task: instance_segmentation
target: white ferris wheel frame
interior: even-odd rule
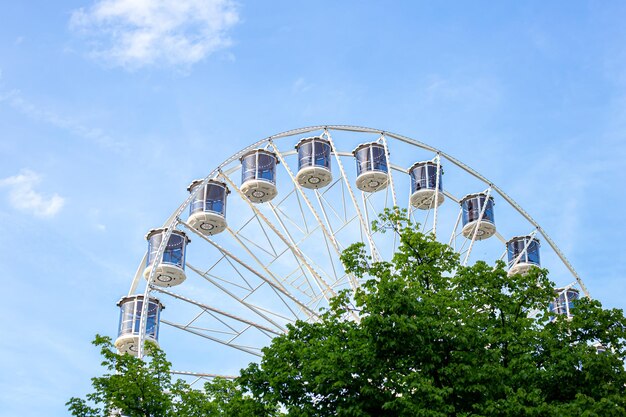
[[[281,153],[274,142],[279,139],[318,132],[329,142],[341,176],[337,181],[342,181],[355,210],[358,221],[373,260],[380,259],[369,225],[365,193],[362,193],[365,213],[362,212],[342,164],[341,157],[352,157],[352,153],[338,150],[330,132],[353,132],[379,135],[379,141],[383,144],[387,161],[389,187],[393,206],[399,206],[394,186],[392,171],[408,174],[408,170],[390,162],[387,137],[433,153],[438,173],[442,158],[474,177],[486,185],[486,199],[496,193],[535,228],[530,234],[531,239],[538,234],[545,240],[572,275],[585,296],[591,297],[581,278],[567,258],[545,231],[521,206],[491,181],[459,160],[436,148],[411,138],[384,130],[366,127],[342,125],[319,125],[290,130],[267,137],[257,141],[231,156],[210,172],[163,224],[164,231],[162,240],[154,258],[155,265],[160,263],[171,234],[178,225],[182,225],[213,246],[227,258],[261,279],[275,292],[291,301],[310,318],[318,315],[315,311],[291,294],[261,261],[257,262],[259,267],[251,266],[231,251],[221,246],[212,239],[199,233],[180,217],[200,190],[212,179],[218,178],[225,183],[248,204],[255,216],[278,236],[314,279],[314,283],[326,301],[336,294],[332,287],[317,273],[315,268],[301,251],[281,220],[280,209],[268,203],[279,224],[275,224],[264,215],[255,204],[249,201],[229,176],[237,170],[239,166],[223,171],[250,150],[263,147],[272,149],[294,185],[296,192],[315,219],[325,238],[329,256],[339,258],[340,247],[335,238],[336,231],[331,230],[326,211],[318,212],[296,180],[284,157],[296,154],[294,150]],[[200,307],[203,311],[215,313],[260,330],[270,337],[281,334],[286,329],[260,309],[231,293],[229,295],[273,325],[264,325],[210,306],[153,285],[157,270],[153,267],[148,276],[143,296],[146,301],[153,290]],[[143,358],[147,324],[148,302],[143,302],[139,330],[138,356]],[[141,281],[148,254],[146,253],[138,267],[128,292],[129,296],[135,294]],[[225,344],[223,340],[217,339],[194,329],[161,319],[161,323],[179,328],[219,343]],[[463,264],[467,263],[478,233],[478,226],[474,231],[467,248],[454,249],[465,254]],[[240,243],[242,249],[255,259],[255,255],[231,228],[227,227],[227,232]],[[228,289],[204,275],[202,271],[187,263],[186,267],[206,278],[228,295]],[[195,376],[199,378],[219,376],[215,374],[181,371],[173,371],[177,374]],[[227,345],[256,356],[261,356],[259,352],[251,348],[234,344]],[[434,203],[432,223],[432,233],[437,234],[437,224],[438,206]],[[455,233],[461,219],[460,211],[450,239],[451,246],[455,241]],[[353,290],[359,284],[354,277],[348,276],[346,280]],[[444,196],[457,203],[461,201],[443,189]],[[439,192],[439,175],[436,175],[435,202]],[[486,203],[480,210],[478,224],[484,218]],[[504,245],[507,240],[496,231],[495,235]],[[323,196],[316,192],[318,203],[323,206]],[[517,256],[516,262],[520,261],[523,252]],[[531,241],[527,240],[524,251]],[[353,311],[354,318],[359,319]]]

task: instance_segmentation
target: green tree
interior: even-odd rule
[[[128,417],[265,416],[287,415],[292,417],[345,416],[477,417],[560,416],[603,417],[626,416],[626,320],[621,310],[604,310],[598,301],[583,299],[576,302],[572,320],[547,313],[555,292],[545,270],[534,268],[525,275],[508,276],[503,261],[491,266],[483,262],[464,268],[453,249],[424,234],[400,212],[387,211],[373,226],[376,231],[398,233],[400,245],[391,262],[373,262],[361,243],[350,246],[341,257],[346,269],[364,283],[355,293],[340,292],[316,323],[298,321],[264,349],[260,364],[250,364],[235,381],[215,379],[201,390],[194,390],[182,381],[171,381],[170,366],[161,350],[152,348],[146,361],[127,355],[117,355],[109,338],[97,337],[94,343],[101,348],[107,374],[93,379],[94,391],[84,399],[72,398],[67,405],[75,417],[109,417],[113,409]],[[593,345],[599,342],[606,350],[601,354]],[[359,320],[352,319],[356,310]]]
[[[524,275],[508,276],[500,260],[493,268],[482,261],[466,268],[460,264],[458,255],[449,247],[420,232],[401,212],[387,211],[373,227],[379,232],[392,231],[400,236],[400,247],[391,262],[372,262],[361,242],[350,247],[341,255],[345,268],[365,283],[354,294],[342,293],[316,323],[298,321],[266,348],[260,364],[252,364],[243,371],[239,382],[261,402],[283,407],[290,416],[626,416],[626,373],[624,369],[626,321],[621,310],[603,310],[600,302],[584,299],[576,302],[573,320],[558,316],[551,321],[547,311],[554,294],[554,286],[547,277],[547,271],[536,268]],[[349,310],[358,310],[360,321],[346,319]],[[601,343],[606,353],[598,353],[593,343]]]
[[[102,366],[108,371],[103,375],[92,379],[93,392],[88,394],[85,399],[72,397],[66,404],[71,414],[76,417],[110,417],[116,415],[131,417],[201,417],[222,416],[245,417],[253,416],[270,417],[278,414],[274,408],[264,405],[245,394],[236,381],[218,378],[206,383],[203,390],[195,390],[182,380],[172,381],[171,366],[162,351],[152,344],[146,344],[147,358],[143,360],[128,354],[119,355],[108,337],[96,336],[93,344],[99,347],[103,359]]]

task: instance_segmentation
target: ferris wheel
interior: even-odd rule
[[[189,195],[160,227],[147,232],[148,249],[137,270],[127,295],[119,301],[120,313],[119,332],[115,344],[119,351],[143,356],[145,343],[161,344],[178,373],[198,380],[218,375],[227,376],[261,356],[261,349],[296,320],[316,321],[329,300],[341,290],[358,288],[360,281],[345,272],[339,258],[341,251],[354,242],[363,242],[373,260],[389,260],[398,245],[397,236],[372,231],[371,222],[386,208],[405,207],[411,220],[459,253],[462,262],[506,260],[510,274],[524,273],[534,265],[548,268],[557,286],[551,312],[569,317],[572,300],[589,294],[583,282],[563,253],[534,219],[496,185],[459,160],[431,146],[405,136],[374,128],[332,125],[299,128],[260,139],[225,160],[203,178],[190,182]]]

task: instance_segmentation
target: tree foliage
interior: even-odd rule
[[[626,320],[621,310],[604,310],[599,302],[584,298],[575,303],[571,321],[562,316],[550,317],[548,309],[555,292],[545,270],[534,268],[524,275],[508,275],[503,262],[497,261],[495,267],[482,262],[466,267],[461,265],[458,254],[411,223],[402,211],[386,211],[373,226],[376,231],[398,233],[400,243],[396,253],[390,262],[373,262],[360,242],[347,248],[341,258],[347,272],[354,274],[363,284],[355,293],[341,292],[315,322],[297,321],[265,348],[261,362],[249,365],[235,381],[215,380],[202,391],[194,390],[182,381],[171,382],[170,365],[160,350],[152,348],[147,362],[129,355],[117,355],[108,338],[98,337],[94,343],[101,348],[106,375],[93,379],[94,392],[83,399],[72,398],[67,405],[75,417],[108,417],[114,409],[127,416],[269,416],[286,415],[294,417],[343,416],[479,417],[558,416],[605,417],[626,416]],[[595,344],[603,345],[603,354],[596,349]]]
[[[103,376],[92,378],[93,392],[88,394],[85,399],[72,398],[66,403],[72,416],[79,417],[109,417],[114,416],[137,417],[207,417],[222,416],[245,417],[255,416],[268,417],[277,415],[276,410],[250,398],[235,381],[218,378],[206,383],[203,390],[195,390],[182,380],[172,381],[171,365],[166,359],[165,354],[157,347],[151,344],[146,344],[147,360],[143,360],[129,354],[118,355],[109,337],[97,336],[93,343],[99,347],[103,358],[102,365],[107,371]]]
[[[241,382],[261,403],[282,405],[289,416],[620,416],[626,415],[626,374],[624,370],[626,321],[621,310],[603,310],[599,302],[586,299],[577,301],[572,321],[560,316],[550,320],[547,309],[554,296],[553,284],[547,279],[547,271],[535,267],[528,274],[508,276],[501,260],[493,267],[481,261],[467,268],[460,264],[458,255],[449,247],[422,233],[400,212],[387,211],[374,226],[377,231],[399,233],[400,247],[391,262],[372,262],[362,243],[354,244],[343,253],[342,260],[347,270],[365,283],[353,296],[345,292],[334,301],[317,323],[298,322],[266,348],[260,364],[252,364],[242,372]],[[347,312],[358,309],[360,321],[346,319]],[[593,343],[601,343],[607,351],[599,354]]]

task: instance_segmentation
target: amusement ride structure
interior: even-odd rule
[[[191,182],[188,196],[161,226],[147,232],[148,247],[126,295],[119,302],[120,312],[119,333],[115,344],[119,351],[144,356],[146,343],[159,344],[159,332],[164,332],[161,342],[175,368],[188,367],[174,372],[197,380],[232,373],[261,356],[261,349],[296,320],[315,321],[330,299],[342,289],[356,289],[361,282],[345,272],[339,258],[341,251],[354,242],[364,242],[373,261],[389,259],[398,245],[396,234],[373,232],[371,223],[384,209],[396,206],[406,208],[411,219],[420,224],[421,229],[453,247],[464,264],[501,259],[507,261],[510,274],[525,273],[534,265],[549,268],[552,280],[560,286],[550,307],[553,313],[571,316],[570,305],[579,295],[590,296],[583,282],[559,248],[535,220],[499,187],[459,160],[431,146],[405,136],[373,128],[329,125],[295,129],[258,140],[227,159],[203,178]]]

